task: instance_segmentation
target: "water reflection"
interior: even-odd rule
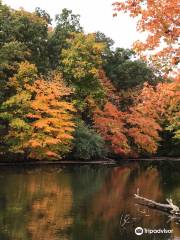
[[[128,239],[134,239],[134,230],[136,226],[146,227],[151,226],[152,229],[164,228],[165,216],[156,211],[150,210],[146,208],[136,205],[133,195],[138,187],[142,195],[148,198],[153,199],[159,201],[162,197],[163,193],[160,184],[160,177],[159,173],[156,168],[148,168],[145,170],[141,171],[138,165],[129,166],[121,167],[114,168],[111,172],[110,176],[106,180],[104,184],[98,193],[94,197],[92,204],[93,218],[90,219],[92,225],[96,221],[101,221],[108,222],[109,232],[106,228],[104,234],[105,238],[103,239],[116,239],[116,236],[113,238],[113,235],[108,236],[108,233],[112,234],[119,231],[119,234],[122,238],[126,233],[129,234]],[[143,239],[148,239],[147,236]],[[167,223],[165,227],[168,227]]]
[[[36,183],[38,182],[38,178],[36,175],[32,180],[29,186],[31,192],[33,196],[36,196],[32,201],[30,208],[30,212],[29,221],[27,227],[28,231],[30,234],[32,240],[39,240],[50,239],[54,240],[58,239],[58,235],[62,235],[64,240],[68,239],[68,234],[66,233],[68,229],[73,223],[73,219],[70,213],[72,206],[72,193],[70,185],[68,176],[63,176],[60,173],[61,184],[58,184],[57,175],[48,175],[43,179],[39,182],[38,188],[36,188]]]
[[[169,219],[168,216],[160,212],[137,205],[134,199],[133,195],[139,187],[140,194],[146,197],[163,203],[167,197],[171,196],[177,204],[180,197],[180,164],[176,163],[171,164],[150,166],[143,164],[132,163],[117,167],[90,167],[86,166],[78,167],[67,167],[63,169],[57,168],[39,168],[29,169],[5,168],[0,170],[0,240],[42,240],[85,240],[144,239],[178,239],[180,236],[180,227],[173,219]],[[138,226],[151,229],[173,229],[173,234],[144,234],[141,236],[135,236],[134,229]]]

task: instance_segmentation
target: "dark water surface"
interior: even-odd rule
[[[112,240],[123,239],[121,240],[152,239],[164,240],[173,239],[180,239],[180,225],[173,219],[161,212],[137,205],[133,196],[137,189],[140,188],[140,194],[148,198],[164,203],[166,198],[171,197],[177,205],[180,205],[180,163],[175,162],[171,163],[166,162],[153,165],[145,163],[130,163],[120,166],[113,167],[105,166],[50,167],[46,166],[35,168],[3,167],[0,168],[0,240]],[[173,230],[173,233],[149,234],[144,233],[140,237],[135,234],[135,227],[140,227],[150,229],[160,229]]]

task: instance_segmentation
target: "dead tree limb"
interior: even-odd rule
[[[173,203],[172,199],[166,199],[166,200],[168,203],[169,204],[165,204],[159,203],[150,199],[148,199],[139,195],[139,189],[137,189],[137,193],[133,195],[135,196],[134,197],[138,200],[140,205],[148,206],[148,207],[160,210],[170,214],[171,215],[175,216],[180,217],[180,211],[179,207],[174,204]]]

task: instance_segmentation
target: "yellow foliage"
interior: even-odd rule
[[[26,62],[19,64],[19,71],[13,76],[15,77],[9,79],[9,84],[15,89],[16,93],[5,102],[3,104],[4,112],[9,112],[10,114],[8,134],[6,135],[7,142],[13,138],[13,143],[10,149],[13,152],[26,153],[27,157],[31,158],[40,159],[50,158],[57,159],[61,158],[62,155],[70,149],[73,130],[74,132],[75,125],[73,121],[73,113],[75,109],[72,104],[65,101],[64,97],[70,95],[72,91],[70,88],[66,87],[61,76],[57,74],[53,73],[51,80],[38,79],[37,74],[37,70],[35,66]]]

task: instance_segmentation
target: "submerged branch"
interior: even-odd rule
[[[137,189],[137,193],[133,195],[139,202],[140,200],[139,204],[142,205],[159,210],[160,210],[174,216],[175,217],[179,218],[180,216],[180,210],[178,206],[174,204],[173,203],[172,199],[167,199],[165,200],[169,203],[167,204],[165,204],[159,203],[150,199],[143,197],[139,195],[139,189]]]

